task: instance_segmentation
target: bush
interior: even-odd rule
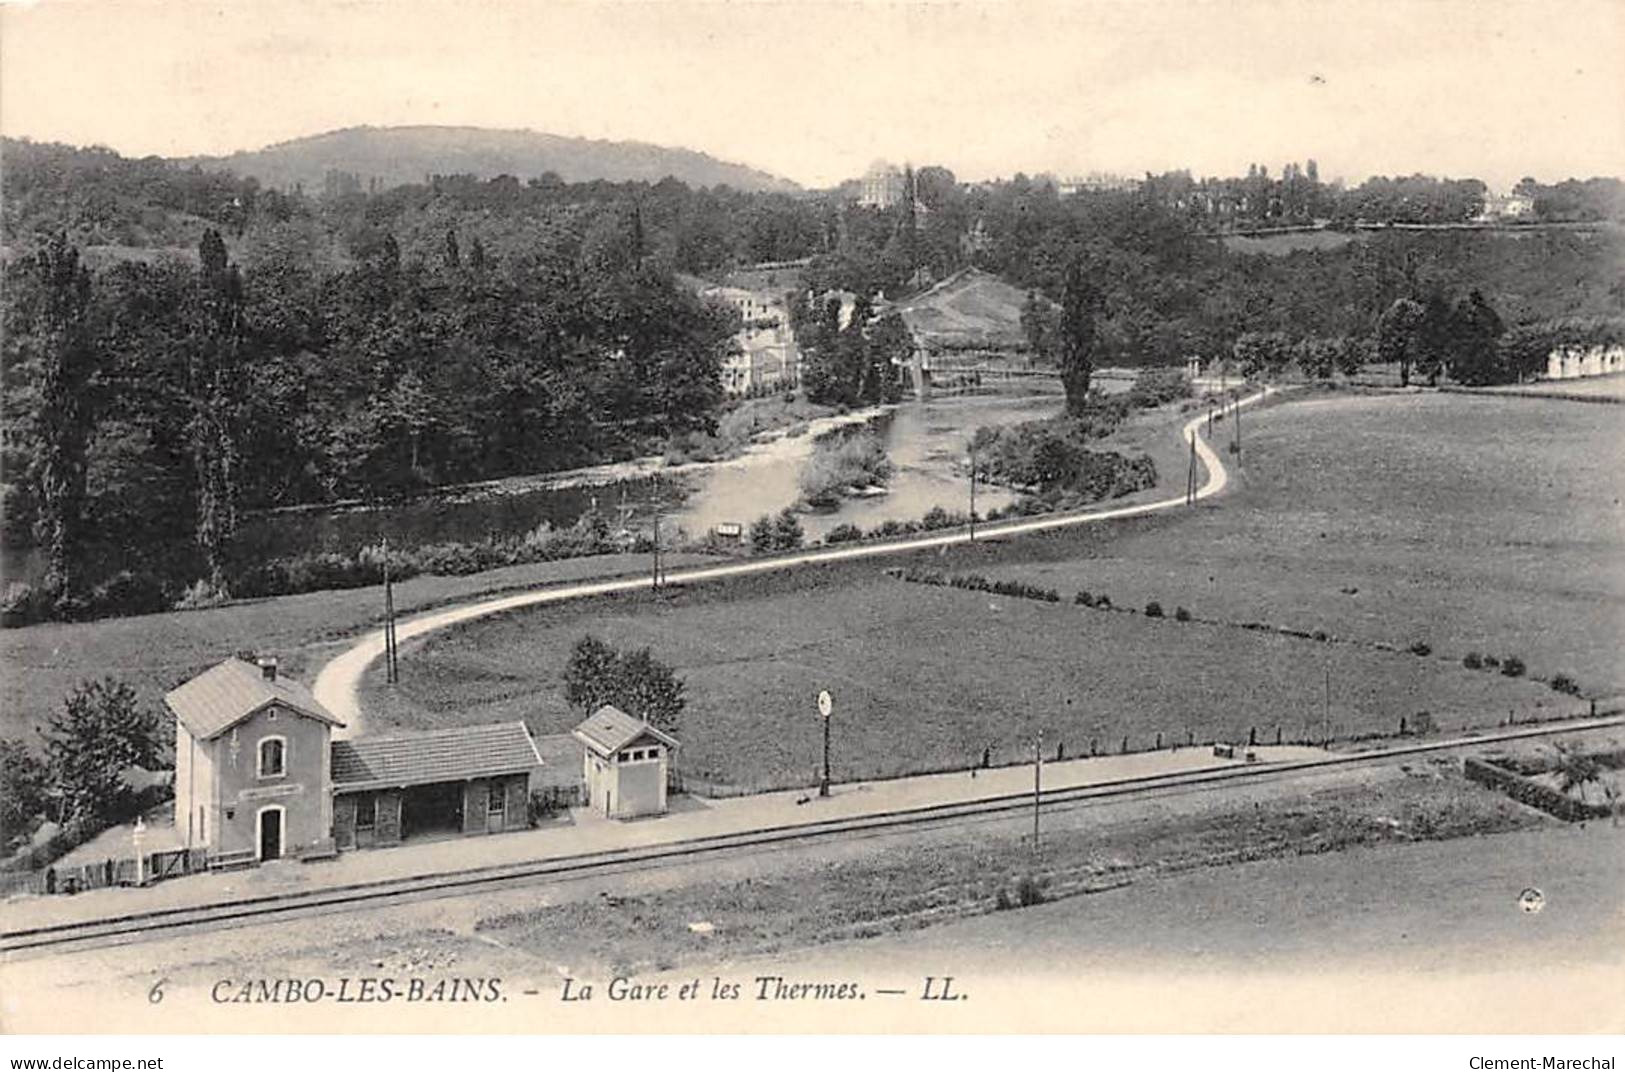
[[[1409,645],[1409,652],[1420,657],[1424,657],[1430,655],[1432,651],[1431,646],[1424,641],[1418,640]]]
[[[1089,607],[1095,606],[1095,598],[1091,593],[1086,590],[1079,590],[1074,597],[1074,604]]]
[[[1103,594],[1098,596],[1094,605],[1100,609],[1110,609],[1113,605],[1109,596]]]
[[[1523,661],[1518,656],[1509,656],[1502,660],[1500,672],[1503,676],[1512,677],[1520,677],[1525,673],[1526,667]]]
[[[1500,666],[1500,660],[1495,656],[1486,654],[1482,658],[1482,664],[1485,668],[1494,669]]]
[[[1175,616],[1175,621],[1184,622],[1188,622],[1192,619],[1190,612],[1182,606],[1176,607]]]
[[[218,606],[228,601],[231,597],[229,592],[224,587],[216,588],[207,579],[201,578],[185,589],[174,605],[175,610],[190,610]]]
[[[1566,695],[1578,696],[1581,690],[1577,682],[1566,674],[1559,673],[1553,676],[1548,684],[1552,690]]]
[[[1146,617],[1153,618],[1162,618],[1164,615],[1163,609],[1158,601],[1150,601],[1145,605],[1144,612]]]
[[[830,530],[824,537],[824,542],[829,545],[853,542],[861,540],[864,534],[858,526],[848,523],[843,523]]]
[[[1462,664],[1466,669],[1477,670],[1482,668],[1484,664],[1483,660],[1479,653],[1475,651],[1470,651],[1462,658]]]
[[[23,626],[46,620],[51,616],[51,603],[44,592],[27,583],[12,582],[7,585],[3,598],[0,602],[0,625],[7,627]]]

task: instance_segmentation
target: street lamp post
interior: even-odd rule
[[[820,797],[827,798],[830,794],[830,750],[832,698],[828,690],[819,692],[817,703],[822,723],[823,751],[823,762],[819,793]]]

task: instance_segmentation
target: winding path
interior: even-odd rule
[[[800,566],[905,553],[971,542],[971,534],[963,528],[887,542],[811,549],[790,554],[675,570],[662,575],[664,586],[690,585]],[[651,581],[642,575],[572,583],[473,602],[427,613],[396,623],[397,642],[409,640],[444,628],[513,609],[644,589]],[[359,734],[365,721],[358,700],[359,685],[367,667],[385,651],[382,628],[367,634],[321,669],[312,689],[316,698],[347,725],[334,736],[349,737]],[[978,525],[977,532],[981,538],[1010,536],[1156,513],[1186,505],[1185,495],[1122,507]],[[1206,412],[1183,425],[1180,438],[1195,441],[1195,449],[1208,476],[1196,493],[1198,501],[1221,493],[1229,483],[1229,473],[1199,431],[1208,418]],[[1241,406],[1253,405],[1278,391],[1267,387],[1237,403]]]

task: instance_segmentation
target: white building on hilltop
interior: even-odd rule
[[[904,175],[898,168],[882,160],[872,164],[861,180],[862,184],[858,204],[862,206],[883,209],[889,208],[901,201],[904,195]]]

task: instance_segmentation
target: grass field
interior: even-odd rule
[[[213,609],[0,630],[0,671],[5,675],[0,694],[0,736],[33,741],[48,715],[60,708],[64,696],[81,680],[110,675],[132,683],[143,701],[157,703],[163,692],[195,673],[244,649],[278,656],[285,671],[309,682],[322,661],[342,648],[345,640],[382,621],[383,599],[381,586],[341,591],[327,591],[253,601]],[[404,614],[488,593],[570,579],[647,569],[647,557],[618,555],[509,567],[467,577],[420,576],[395,586],[397,611]],[[700,560],[695,556],[673,556],[673,563]]]
[[[990,748],[996,763],[1020,760],[1036,730],[1071,754],[1164,742],[1259,735],[1318,736],[1325,720],[1339,737],[1387,731],[1424,709],[1446,730],[1584,708],[1535,681],[1462,668],[1465,650],[1521,655],[1539,677],[1568,672],[1590,693],[1618,692],[1625,607],[1617,474],[1605,462],[1611,428],[1587,407],[1565,406],[1543,415],[1523,400],[1353,396],[1299,400],[1246,418],[1240,492],[1183,514],[921,556],[934,568],[1024,578],[1046,587],[1109,593],[1118,606],[1186,606],[1201,617],[1318,629],[1354,643],[1325,643],[1226,626],[1097,611],[902,583],[863,562],[671,593],[514,614],[436,636],[405,650],[404,682],[392,691],[369,679],[363,699],[382,724],[424,725],[525,717],[538,732],[559,732],[577,716],[564,705],[558,674],[575,639],[591,631],[620,646],[647,645],[682,672],[690,689],[681,765],[688,775],[742,789],[810,783],[819,742],[811,700],[822,687],[837,696],[836,776],[865,777],[968,765]],[[1421,639],[1434,649],[1425,657],[1372,645],[1404,647]],[[1332,680],[1329,720],[1324,707],[1327,672]]]
[[[1353,241],[1363,241],[1369,236],[1363,232],[1350,233],[1328,230],[1316,230],[1256,236],[1238,234],[1226,236],[1221,240],[1226,249],[1235,253],[1283,256],[1302,250],[1319,251],[1341,248]]]
[[[1428,393],[1412,396],[1312,398],[1245,416],[1238,487],[1175,525],[1155,525],[1079,554],[1065,546],[1028,544],[1023,562],[984,572],[1054,588],[1108,593],[1119,606],[1182,605],[1199,617],[1274,624],[1402,646],[1423,640],[1439,658],[1457,662],[1469,651],[1521,657],[1535,676],[1568,674],[1591,696],[1625,693],[1625,427],[1615,407]]]

